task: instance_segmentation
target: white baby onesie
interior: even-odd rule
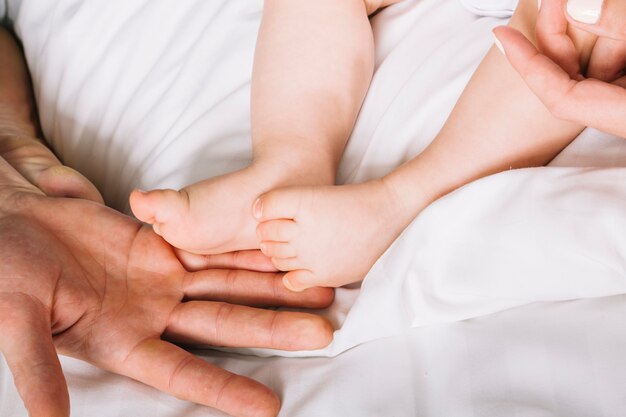
[[[510,17],[517,6],[518,0],[461,0],[462,3],[467,9],[480,16],[505,17]]]

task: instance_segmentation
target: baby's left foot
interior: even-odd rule
[[[272,260],[277,269],[288,271],[283,280],[288,289],[299,291],[316,286],[336,287],[362,280],[373,265],[412,219],[397,200],[396,196],[383,180],[378,180],[356,185],[317,187],[298,187],[275,190],[261,196],[254,204],[253,211],[255,218],[260,222],[257,228],[261,251]]]

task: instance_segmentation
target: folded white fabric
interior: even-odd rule
[[[466,8],[472,12],[480,16],[505,17],[510,17],[517,6],[518,0],[460,0]]]
[[[173,5],[169,0],[24,0],[14,20],[26,50],[45,133],[64,162],[81,170],[101,188],[109,204],[127,210],[127,195],[132,188],[180,187],[193,181],[240,168],[250,159],[249,84],[255,42],[263,1],[191,0]],[[625,292],[624,274],[626,186],[624,170],[539,169],[510,172],[479,181],[445,198],[423,213],[375,266],[360,289],[338,289],[336,305],[324,312],[340,328],[332,345],[324,351],[295,353],[299,355],[334,355],[363,342],[403,332],[407,328],[474,317],[532,302],[612,295]],[[423,150],[436,135],[478,63],[493,43],[491,29],[504,21],[491,17],[479,17],[463,8],[458,0],[406,0],[379,13],[373,21],[377,46],[376,73],[340,167],[340,182],[358,182],[381,176]],[[613,139],[589,130],[556,160],[565,166],[626,166],[626,148]],[[507,15],[494,6],[495,15]],[[256,354],[277,354],[257,349]]]

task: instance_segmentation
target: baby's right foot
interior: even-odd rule
[[[373,265],[413,218],[384,181],[378,180],[361,184],[329,187],[295,187],[272,191],[261,196],[255,203],[253,210],[255,216],[260,222],[257,228],[261,251],[272,260],[277,269],[288,271],[283,280],[288,289],[298,291],[317,286],[329,286],[336,287],[362,280]]]

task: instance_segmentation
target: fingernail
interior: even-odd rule
[[[498,49],[499,49],[502,54],[506,55],[505,51],[502,44],[498,38],[497,38],[495,34],[493,34],[494,38],[494,43]]]
[[[305,289],[299,289],[293,286],[289,279],[288,280],[287,276],[284,276],[282,280],[285,287],[289,290],[293,292],[301,292]]]
[[[253,205],[253,215],[255,219],[260,220],[262,216],[263,203],[261,198],[257,198]]]
[[[603,0],[568,0],[567,5],[567,12],[571,18],[579,22],[589,24],[594,24],[598,22],[602,12]]]
[[[538,0],[538,10],[542,9],[541,8],[542,2],[542,0]]]

